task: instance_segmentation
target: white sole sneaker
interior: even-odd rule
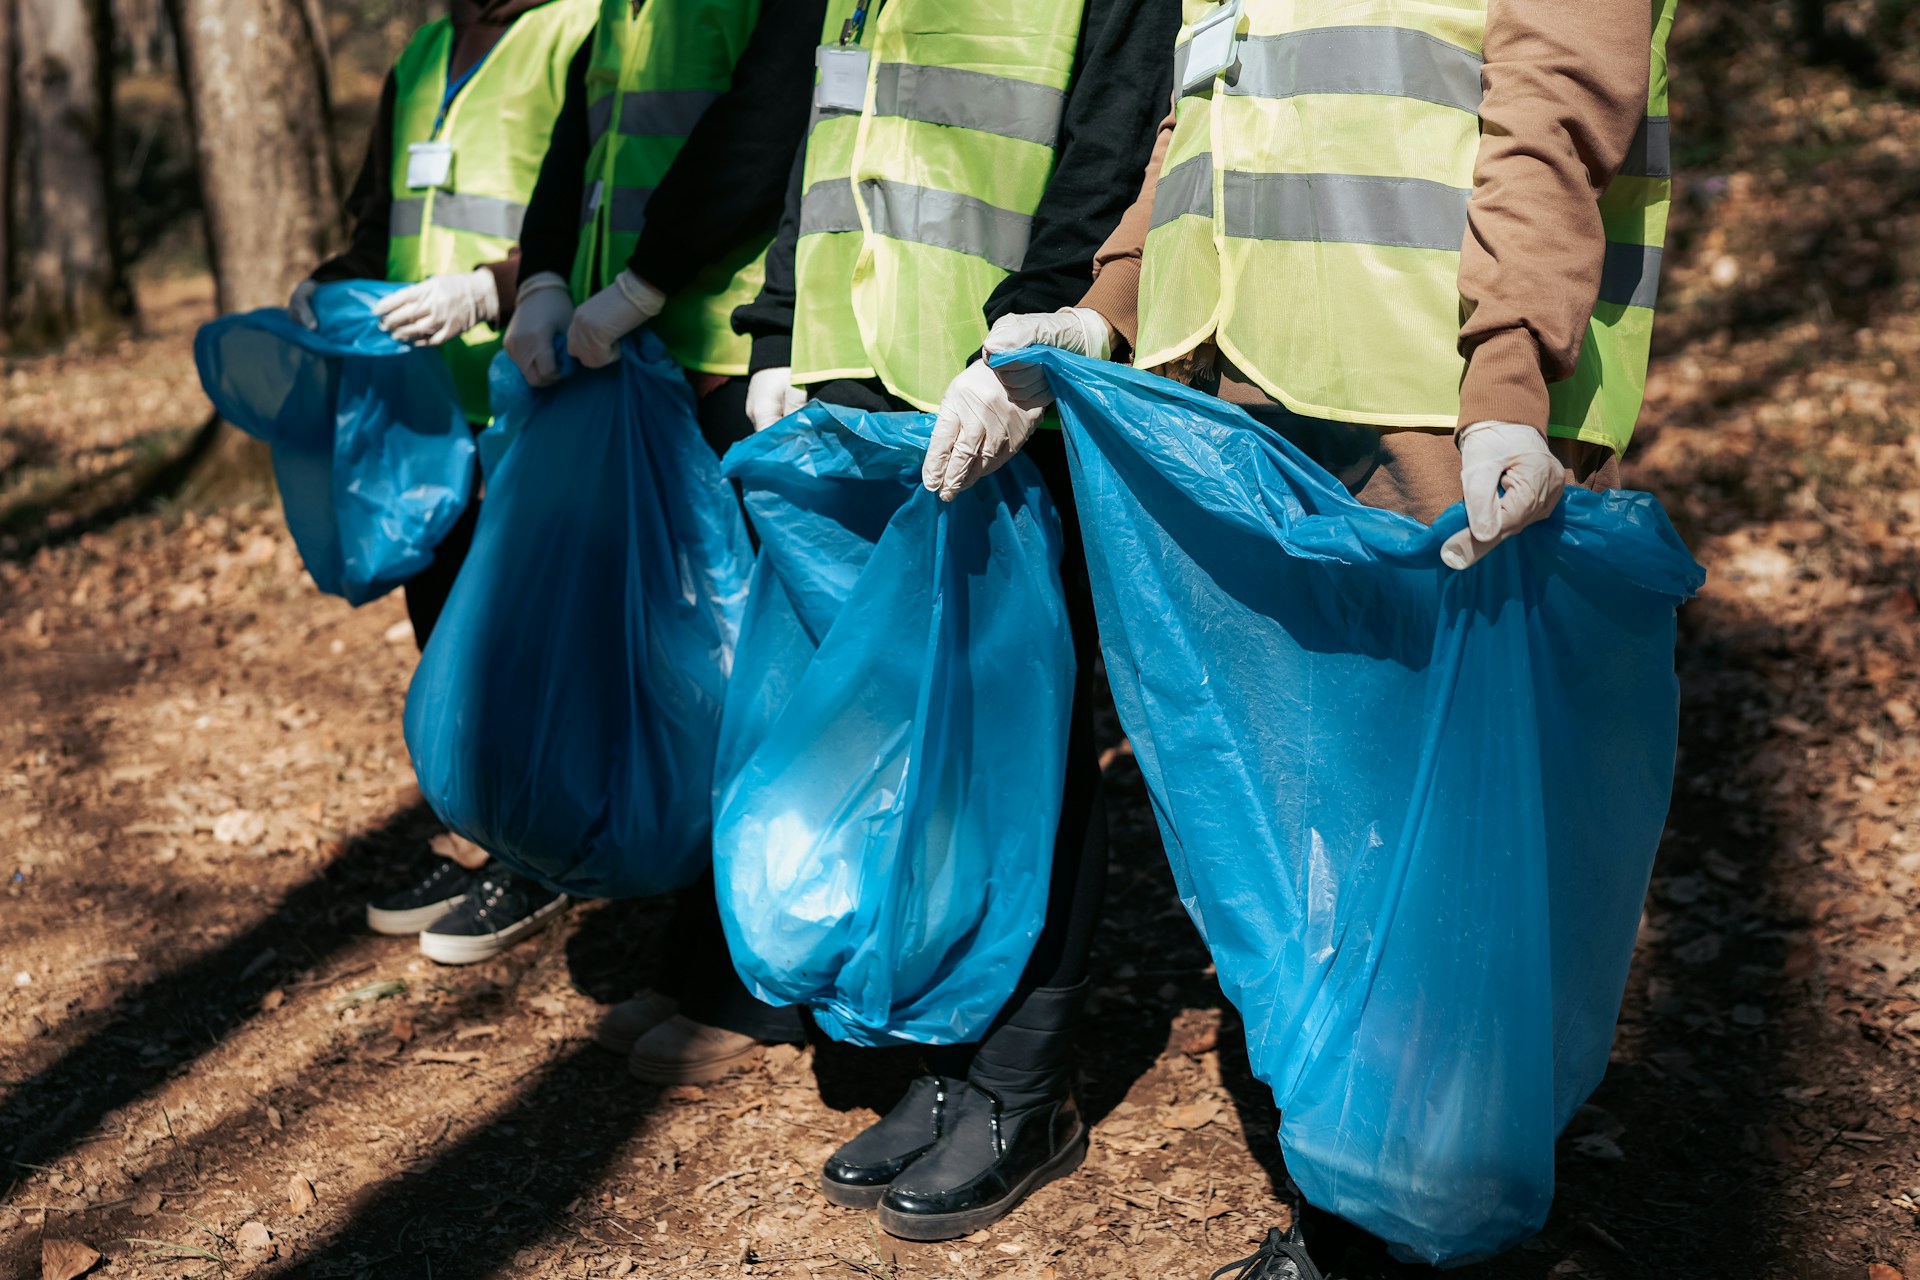
[[[442,964],[465,965],[485,961],[501,954],[523,939],[545,927],[568,906],[568,897],[560,895],[522,919],[502,930],[481,935],[452,935],[422,931],[419,936],[421,955]]]
[[[466,895],[459,895],[438,903],[407,910],[383,910],[370,905],[366,909],[367,925],[372,932],[387,936],[410,936],[419,934],[450,911],[464,903]]]

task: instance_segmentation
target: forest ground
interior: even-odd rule
[[[139,207],[141,328],[111,348],[4,357],[0,391],[0,1161],[0,1276],[34,1274],[45,1238],[86,1241],[109,1276],[1202,1276],[1284,1219],[1274,1113],[1172,888],[1139,775],[1122,749],[1109,753],[1116,849],[1081,1086],[1095,1128],[1088,1165],[988,1232],[949,1245],[903,1245],[821,1201],[810,1185],[825,1153],[891,1103],[912,1065],[902,1055],[778,1049],[750,1073],[707,1088],[644,1088],[588,1040],[595,1016],[659,969],[660,903],[594,904],[497,962],[447,970],[362,927],[365,898],[410,877],[435,826],[412,784],[398,719],[415,654],[397,597],[355,610],[313,591],[273,504],[210,510],[146,501],[151,481],[205,417],[189,346],[213,299],[164,184],[181,156],[157,126],[135,177],[160,184]],[[1683,180],[1669,248],[1657,364],[1628,480],[1661,496],[1710,578],[1681,618],[1682,744],[1676,789],[1608,1077],[1561,1144],[1554,1215],[1538,1239],[1463,1276],[1920,1280],[1920,790],[1920,416],[1906,391],[1920,374],[1920,98],[1906,84],[1904,6],[1838,6],[1836,15],[1881,44],[1878,62],[1841,49],[1818,67],[1790,58],[1771,6],[1702,3],[1682,9],[1675,118]],[[133,87],[124,117],[170,110],[165,93]],[[364,104],[378,80],[362,74],[341,96]]]

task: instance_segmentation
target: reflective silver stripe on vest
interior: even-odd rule
[[[442,191],[433,197],[432,221],[436,227],[513,240],[518,240],[526,212],[525,204],[498,198]]]
[[[1030,233],[1031,218],[960,194],[895,182],[868,179],[860,184],[874,234],[894,239],[943,248],[977,257],[1011,273],[1022,264]],[[862,230],[851,179],[825,180],[804,192],[799,235]]]
[[[858,231],[863,230],[855,203],[852,180],[848,178],[822,181],[807,190],[803,196],[799,232],[801,236],[813,234]]]
[[[684,137],[691,132],[708,107],[720,96],[718,92],[709,90],[652,90],[627,93],[623,96],[620,114],[620,133],[630,136]]]
[[[1194,215],[1211,218],[1213,214],[1213,156],[1209,153],[1203,153],[1189,158],[1162,172],[1156,186],[1149,231],[1183,216]]]
[[[1246,38],[1240,42],[1238,71],[1227,76],[1225,91],[1231,95],[1278,99],[1315,94],[1353,94],[1395,96],[1430,102],[1477,114],[1482,97],[1480,55],[1425,33],[1404,28],[1382,27],[1333,27]]]
[[[612,234],[637,234],[644,228],[646,208],[655,189],[651,188],[635,188],[615,187],[609,195],[608,228]]]
[[[620,97],[620,132],[627,136],[654,136],[683,137],[690,133],[706,110],[720,95],[712,90],[660,90],[631,92]],[[596,143],[612,124],[616,94],[608,93],[588,105],[589,137]]]
[[[881,63],[875,73],[874,116],[963,128],[1051,147],[1056,142],[1065,100],[1064,91],[1031,82],[962,69],[899,63]]]
[[[420,235],[424,227],[426,201],[424,197],[394,199],[390,206],[388,235],[392,237],[407,237]]]
[[[1599,300],[1617,305],[1652,308],[1656,305],[1663,251],[1661,247],[1610,241],[1606,243],[1602,279],[1598,294]]]
[[[943,248],[985,260],[1004,271],[1013,272],[1023,263],[1031,229],[1031,217],[956,193],[890,181],[865,180],[860,185],[873,233],[889,238]]]
[[[499,198],[464,194],[441,190],[433,196],[433,225],[441,229],[466,232],[511,240],[518,240],[526,211],[526,205]],[[426,197],[395,200],[390,207],[389,235],[402,237],[422,234],[425,224]]]
[[[1670,125],[1669,117],[1662,116],[1644,118],[1635,136],[1625,159],[1618,171],[1619,176],[1633,176],[1666,178],[1672,175]]]
[[[1223,176],[1222,230],[1231,237],[1284,241],[1354,243],[1460,252],[1466,230],[1469,190],[1426,180],[1331,174],[1251,173],[1227,171]]]

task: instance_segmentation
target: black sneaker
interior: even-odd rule
[[[1212,1273],[1211,1280],[1329,1280],[1308,1255],[1304,1238],[1297,1228],[1287,1234],[1272,1228],[1256,1254],[1229,1263]]]
[[[461,905],[470,891],[480,880],[482,873],[465,869],[449,859],[436,857],[434,867],[423,879],[408,887],[372,901],[366,908],[367,925],[375,933],[391,936],[410,936],[419,933],[451,910]]]
[[[442,964],[463,965],[490,959],[551,922],[567,905],[566,897],[493,865],[473,874],[476,882],[464,900],[420,933],[421,954]]]
[[[1020,1205],[1035,1189],[1076,1169],[1087,1152],[1087,1133],[1070,1096],[1015,1111],[1005,1111],[995,1096],[969,1082],[947,1096],[939,1138],[891,1183],[879,1201],[877,1220],[881,1229],[896,1237],[916,1241],[938,1241],[959,1238],[991,1225]]]
[[[820,1185],[824,1197],[838,1206],[870,1210],[878,1204],[892,1182],[939,1139],[949,1096],[966,1087],[965,1082],[928,1075],[916,1078],[900,1101],[882,1118],[835,1151],[826,1161]]]

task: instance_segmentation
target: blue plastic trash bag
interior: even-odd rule
[[[402,285],[357,280],[319,285],[311,300],[320,328],[309,331],[280,307],[224,316],[200,328],[195,340],[195,359],[203,387],[222,418],[269,445],[289,529],[317,587],[357,605],[378,598],[423,570],[470,500],[475,445],[441,353],[399,342],[380,330],[372,306]]]
[[[1234,407],[1149,373],[1033,349],[1013,357],[1047,365],[1067,433],[1106,665],[1120,717],[1150,790],[1180,895],[1213,953],[1222,987],[1243,1015],[1251,1064],[1277,1095],[1287,1166],[1308,1200],[1431,1262],[1461,1262],[1500,1252],[1541,1228],[1553,1193],[1555,1138],[1603,1075],[1673,775],[1678,711],[1675,610],[1705,578],[1650,494],[1570,490],[1560,510],[1462,573],[1441,566],[1441,542],[1466,523],[1457,505],[1431,526],[1360,505],[1305,455]]]
[[[542,398],[542,389],[532,387],[509,355],[503,350],[496,353],[488,367],[488,389],[492,422],[474,438],[483,480],[490,486],[502,460]],[[554,335],[553,345],[559,378],[566,378],[580,368],[567,349],[565,333]]]
[[[514,870],[574,895],[610,898],[658,893],[694,883],[707,869],[712,768],[721,710],[752,559],[738,502],[699,430],[692,389],[657,339],[645,333],[623,345],[621,361],[603,370],[582,370],[531,396],[533,406],[493,476],[469,554],[412,681],[404,733],[425,798],[442,819]]]
[[[736,969],[764,1001],[807,1005],[829,1036],[857,1044],[964,1042],[979,1038],[1013,992],[1041,928],[1061,801],[1074,662],[1059,579],[1061,524],[1036,468],[1021,458],[947,504],[918,483],[933,418],[924,413],[869,414],[816,403],[728,451],[724,470],[740,481],[761,544],[725,717],[716,776],[715,863],[721,911]]]

